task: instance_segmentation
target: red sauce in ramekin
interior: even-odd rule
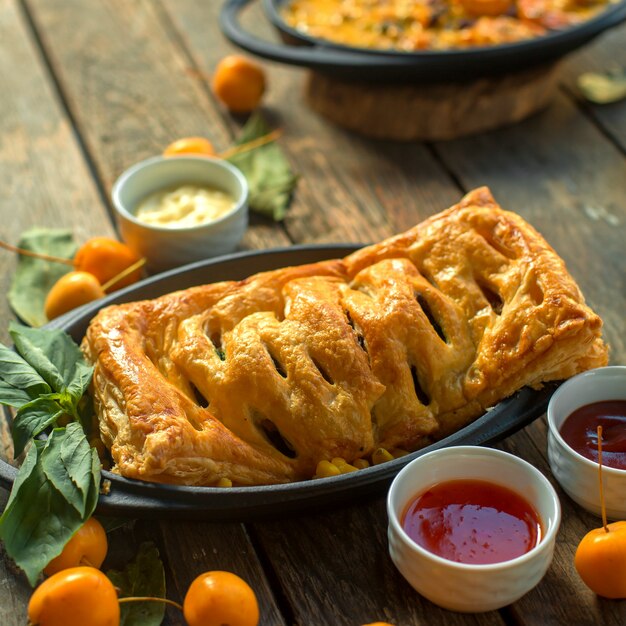
[[[598,425],[602,425],[602,459],[603,465],[614,468],[626,470],[626,400],[612,400],[588,404],[576,410],[566,418],[561,427],[560,434],[568,445],[581,455],[597,463],[598,459],[598,446],[597,429]]]
[[[402,519],[403,529],[418,545],[439,556],[455,562],[470,564],[484,564],[497,563],[513,559],[527,553],[539,543],[542,531],[539,516],[532,506],[519,494],[505,487],[481,480],[453,480],[436,484],[411,501]]]

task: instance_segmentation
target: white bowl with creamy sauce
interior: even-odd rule
[[[234,251],[245,233],[248,222],[248,185],[242,173],[227,161],[207,157],[191,156],[164,157],[158,156],[139,162],[124,172],[115,183],[112,190],[112,198],[122,239],[140,255],[146,258],[149,271],[161,271]]]

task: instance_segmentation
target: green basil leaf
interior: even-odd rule
[[[35,369],[54,391],[60,392],[64,390],[64,378],[49,356],[55,346],[54,345],[62,331],[56,330],[49,331],[37,329],[31,337],[26,331],[34,330],[11,322],[9,332],[20,355]]]
[[[31,257],[20,255],[9,291],[8,296],[9,303],[16,314],[27,323],[33,326],[40,326],[48,322],[44,312],[44,305],[47,294],[56,281],[63,275],[72,269],[71,266],[56,262],[46,261]],[[71,231],[66,230],[34,229],[23,234],[18,244],[19,248],[69,259],[73,258],[77,247],[73,240]]]
[[[295,176],[293,179],[287,180],[273,188],[266,188],[258,191],[255,198],[256,211],[267,216],[272,216],[275,221],[281,221],[286,215],[292,193],[296,180]]]
[[[18,457],[23,451],[26,445],[31,438],[36,436],[54,423],[64,412],[57,402],[49,399],[40,397],[20,407],[11,426],[11,432],[14,444],[14,457]]]
[[[79,400],[87,390],[91,381],[93,373],[93,367],[85,362],[81,351],[81,360],[76,363],[72,378],[69,382],[67,389],[70,394],[75,400]]]
[[[88,498],[94,489],[98,490],[100,474],[99,469],[100,465],[98,459],[97,468],[97,476],[94,476],[94,454],[97,460],[97,452],[90,446],[79,423],[71,423],[65,428],[58,428],[53,430],[41,455],[41,464],[43,472],[51,483],[74,508],[83,520],[87,519],[96,507],[92,497]]]
[[[165,574],[158,550],[154,544],[149,541],[140,545],[137,555],[126,567],[123,571],[110,570],[106,574],[115,586],[121,589],[120,597],[154,597],[165,598]],[[121,604],[121,613],[120,626],[159,626],[163,619],[165,611],[165,604],[158,602],[134,602]]]
[[[275,142],[271,142],[250,150],[233,155],[226,159],[239,168],[246,178],[249,186],[249,205],[250,209],[276,221],[282,220],[285,216],[297,179],[281,147]],[[264,136],[271,132],[271,128],[265,121],[262,116],[257,113],[250,117],[237,140],[235,145],[240,145]]]
[[[86,394],[78,401],[77,410],[79,420],[88,439],[91,440],[95,436],[99,436],[99,427],[98,420],[95,413],[93,398],[90,394]]]
[[[34,440],[14,483],[6,509],[0,518],[0,537],[4,542],[6,551],[24,571],[32,585],[52,558],[58,556],[69,539],[94,511],[98,501],[101,469],[97,451],[91,449],[80,422],[72,422],[65,428],[55,428],[45,442]],[[86,364],[80,350],[70,337],[60,330],[32,329],[12,324],[9,330],[22,361],[9,354],[8,349],[0,350],[0,376],[4,376],[0,385],[0,392],[12,402],[27,400],[18,409],[12,428],[16,455],[21,453],[30,439],[55,423],[64,413],[89,422],[89,405],[82,398],[92,376],[92,368]],[[38,396],[30,400],[31,392]]]
[[[5,508],[5,512],[8,510],[19,491],[22,485],[30,476],[38,459],[38,449],[36,445],[33,445],[29,450],[21,466],[15,479]],[[0,530],[1,528],[2,520],[4,516],[3,514],[0,518]],[[0,531],[0,539],[1,537],[1,529]],[[43,447],[43,442],[40,443]]]
[[[41,376],[55,391],[62,392],[67,391],[76,402],[81,398],[91,379],[93,368],[85,363],[83,355],[80,349],[68,334],[61,330],[33,329],[11,323],[9,331],[19,353]]]
[[[90,470],[91,474],[89,485],[89,488],[85,502],[85,513],[89,512],[89,516],[94,512],[98,503],[100,493],[101,477],[101,473],[102,465],[96,449],[91,447],[91,466]]]
[[[0,404],[18,408],[27,403],[32,399],[29,395],[26,390],[13,387],[0,379]]]
[[[19,471],[6,508],[0,519],[0,538],[4,543],[6,551],[19,567],[23,569],[30,583],[34,586],[38,577],[45,566],[55,557],[59,555],[65,545],[82,524],[84,520],[74,507],[68,505],[64,497],[51,483],[43,471],[39,458],[47,443],[40,441],[35,441]]]
[[[1,344],[0,345],[0,378],[4,384],[0,389],[5,386],[11,387],[26,394],[27,402],[40,394],[49,392],[50,388],[43,378],[18,354],[13,350]],[[0,403],[5,403],[2,396],[0,391]]]

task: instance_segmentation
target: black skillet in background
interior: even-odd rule
[[[100,496],[97,510],[99,514],[130,517],[202,519],[216,521],[244,521],[252,519],[277,517],[313,508],[326,508],[382,493],[394,477],[409,461],[432,450],[455,445],[482,445],[493,444],[525,426],[545,412],[550,397],[557,386],[555,382],[538,391],[525,388],[502,402],[472,423],[450,436],[423,449],[386,463],[339,476],[279,485],[225,488],[166,485],[129,479],[104,471],[102,477],[111,480],[110,494]],[[203,261],[154,276],[81,308],[51,322],[47,327],[64,329],[79,343],[90,321],[99,309],[107,305],[151,298],[196,285],[224,280],[239,280],[261,271],[343,257],[359,247],[352,245],[307,245],[271,250],[246,252]],[[17,474],[17,469],[0,459],[0,485],[10,489]]]
[[[371,82],[392,81],[396,82],[423,81],[462,81],[489,75],[508,73],[552,62],[585,44],[601,33],[626,20],[626,0],[611,4],[597,16],[580,24],[533,39],[493,46],[436,51],[401,52],[393,50],[379,50],[351,47],[308,36],[288,26],[280,15],[281,8],[291,0],[262,0],[266,15],[278,31],[285,44],[283,45],[262,40],[244,29],[239,20],[241,10],[252,0],[225,0],[219,20],[224,35],[237,46],[253,54],[271,60],[312,69],[338,78]]]

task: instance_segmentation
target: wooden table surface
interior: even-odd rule
[[[407,228],[457,201],[464,192],[486,183],[503,206],[528,219],[560,253],[594,309],[603,317],[613,364],[626,363],[626,157],[626,101],[605,107],[587,105],[576,93],[575,78],[582,72],[626,64],[626,26],[603,36],[564,62],[559,92],[549,109],[518,125],[479,136],[442,143],[408,144],[367,140],[341,130],[309,111],[302,98],[306,72],[268,63],[269,88],[263,109],[285,132],[280,142],[301,178],[288,216],[281,225],[254,217],[242,246],[248,249],[284,246],[293,243],[374,241]],[[109,196],[114,179],[133,162],[158,153],[173,139],[194,135],[209,136],[220,150],[229,146],[241,125],[218,106],[205,79],[220,58],[233,50],[218,32],[218,0],[0,0],[0,238],[14,243],[31,226],[72,228],[78,242],[95,235],[115,235]],[[465,615],[443,611],[418,596],[396,571],[387,553],[384,496],[355,505],[252,523],[172,522],[142,519],[112,533],[108,565],[119,566],[144,539],[157,543],[166,568],[169,598],[180,601],[194,576],[209,569],[228,569],[246,578],[259,595],[263,625],[354,626],[382,619],[397,625],[616,625],[626,623],[626,602],[600,600],[583,585],[573,567],[573,552],[585,532],[600,523],[559,491],[564,513],[553,563],[542,583],[514,605],[492,613]],[[23,626],[30,587],[4,556],[0,558],[0,625]],[[550,477],[546,456],[546,425],[542,419],[505,441],[501,447],[530,461]],[[15,266],[14,256],[4,252],[0,258],[2,292],[6,292]],[[11,312],[3,298],[0,307],[2,341],[7,342]],[[262,34],[271,31],[255,5],[248,19]],[[164,624],[184,624],[178,611],[168,608]]]

